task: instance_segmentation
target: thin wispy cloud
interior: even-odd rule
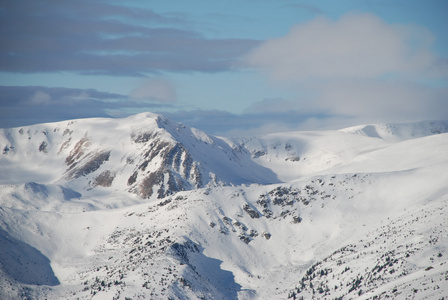
[[[165,103],[173,103],[177,101],[177,93],[175,88],[172,83],[167,80],[161,79],[148,79],[143,82],[139,87],[135,89],[131,92],[130,97],[134,99],[145,99],[158,102]]]
[[[324,120],[328,123],[332,120],[332,116],[321,114],[312,115],[308,114],[303,114],[297,111],[265,112],[254,113],[249,111],[239,114],[232,113],[221,110],[180,110],[180,111],[165,113],[166,116],[172,119],[215,135],[229,137],[246,137],[270,133],[314,129],[327,129],[321,120]]]

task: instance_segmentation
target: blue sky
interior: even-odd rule
[[[122,117],[144,111],[159,113],[212,134],[231,136],[249,135],[280,131],[319,129],[336,129],[357,124],[377,122],[408,122],[422,120],[447,119],[448,97],[448,1],[393,1],[360,0],[356,1],[234,0],[220,1],[193,0],[141,1],[86,1],[24,0],[20,1],[1,1],[0,6],[0,127],[16,127],[37,123],[89,117]]]

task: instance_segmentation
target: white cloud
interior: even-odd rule
[[[372,14],[348,14],[335,21],[319,17],[307,23],[298,25],[292,28],[289,34],[283,37],[267,41],[246,56],[245,61],[248,65],[265,71],[276,84],[295,90],[298,96],[294,99],[264,100],[252,106],[256,113],[269,113],[271,107],[277,112],[297,111],[304,115],[325,115],[328,122],[342,126],[359,123],[374,122],[402,122],[429,119],[445,119],[448,108],[448,67],[447,60],[436,55],[430,48],[434,39],[431,33],[424,28],[414,25],[389,24]]]
[[[417,26],[391,25],[370,14],[347,14],[337,21],[332,21],[323,17],[319,17],[308,23],[295,26],[287,36],[267,41],[247,56],[245,61],[251,66],[259,67],[267,69],[274,79],[286,80],[349,78],[372,78],[388,75],[404,75],[419,72],[432,73],[440,64],[437,58],[428,48],[434,39],[430,32]]]
[[[434,89],[417,83],[407,82],[388,82],[368,80],[369,81],[351,82],[336,82],[318,85],[322,92],[319,97],[315,99],[316,105],[334,115],[338,115],[344,118],[351,119],[350,122],[365,123],[390,122],[409,122],[423,120],[446,119],[448,108],[448,88],[440,88]]]
[[[175,89],[169,81],[161,79],[149,79],[142,84],[131,92],[130,97],[136,99],[149,100],[158,102],[169,103],[173,103],[177,101],[177,94]]]
[[[51,97],[48,93],[41,91],[36,91],[31,97],[29,101],[30,101],[31,104],[38,105],[47,105],[51,103]]]

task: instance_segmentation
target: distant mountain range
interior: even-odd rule
[[[152,113],[144,113],[121,119],[83,119],[0,130],[0,299],[356,299],[439,299],[448,295],[448,121],[433,121],[403,124],[372,124],[331,131],[292,132],[237,139],[215,137]]]

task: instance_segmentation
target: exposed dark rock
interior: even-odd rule
[[[116,175],[115,173],[108,170],[107,170],[103,172],[95,179],[93,186],[97,186],[110,187]]]
[[[134,184],[136,181],[138,174],[138,173],[136,170],[129,178],[127,184],[130,185]]]
[[[225,216],[222,218],[225,224],[230,225],[231,223],[231,219]]]
[[[247,244],[251,241],[250,237],[249,237],[245,235],[240,235],[239,238],[240,240]]]
[[[190,173],[190,180],[194,182],[195,183],[195,187],[198,188],[203,187],[202,176],[197,164],[193,164],[192,170]]]
[[[274,197],[273,204],[283,206],[287,205],[292,206],[294,203],[295,199],[299,192],[299,191],[294,189],[283,187],[277,187],[277,188],[269,192],[269,196],[270,195]]]
[[[149,161],[153,160],[155,157],[159,156],[163,158],[165,158],[167,152],[170,151],[171,147],[173,147],[172,144],[164,141],[158,140],[156,140],[150,144],[150,147],[143,156]]]
[[[222,234],[226,235],[230,232],[229,231],[226,227],[222,226],[221,225],[219,232]]]
[[[150,198],[153,193],[153,187],[163,181],[163,173],[159,171],[152,173],[151,173],[143,179],[139,187],[139,194],[144,198]]]
[[[159,206],[164,206],[172,202],[172,199],[170,198],[167,199],[162,201],[157,204]]]
[[[286,158],[285,161],[290,161],[295,162],[300,161],[300,157],[296,156],[290,156]]]
[[[260,216],[260,214],[253,208],[249,205],[248,204],[244,204],[243,206],[243,210],[252,218],[259,218]]]
[[[302,220],[303,219],[299,216],[293,216],[293,222],[292,223],[296,224],[301,222]]]
[[[263,215],[267,218],[269,218],[273,216],[273,213],[271,209],[270,208],[270,200],[268,196],[269,195],[260,195],[258,200],[255,202],[262,207],[262,211]]]
[[[267,153],[263,151],[258,151],[252,154],[253,159],[254,158],[256,158],[266,155]]]
[[[175,254],[176,255],[185,263],[189,263],[189,259],[188,257],[189,253],[197,253],[201,252],[199,246],[191,241],[187,241],[187,242],[180,244],[182,243],[173,243],[170,248],[172,249]]]
[[[236,221],[232,224],[237,227],[239,227],[241,230],[245,231],[249,230],[248,229],[245,225],[238,221]]]
[[[168,178],[168,183],[167,181],[168,186],[163,185],[164,190],[162,196],[163,197],[173,194],[177,192],[185,190],[185,181],[179,176],[175,173],[171,171],[167,171],[165,177],[167,174]]]
[[[187,190],[193,186],[197,188],[203,187],[202,180],[202,176],[197,164],[182,144],[169,142],[163,140],[157,137],[157,134],[151,134],[147,133],[134,137],[134,142],[145,142],[149,144],[143,155],[144,159],[138,166],[138,170],[142,172],[148,171],[148,167],[151,161],[157,158],[161,161],[156,170],[152,167],[149,173],[143,180],[139,182],[139,187],[130,190],[135,192],[145,198],[149,198],[155,193],[157,193],[157,198],[162,198],[180,191]],[[137,182],[137,178],[140,173],[136,170],[128,179],[128,185],[132,185]]]
[[[148,166],[149,162],[149,160],[145,160],[138,168],[140,170],[145,171],[147,166]]]
[[[271,234],[267,232],[263,232],[263,234],[262,234],[265,239],[268,240],[271,238]]]
[[[71,138],[69,138],[69,139],[62,143],[60,148],[58,152],[58,154],[62,152],[64,150],[69,146],[71,142]]]
[[[47,148],[48,144],[44,141],[40,144],[39,148],[39,152],[48,153],[48,149]]]
[[[3,148],[3,154],[7,155],[9,152],[14,150],[14,146],[10,145],[11,146],[7,145]]]
[[[249,233],[250,238],[251,237],[255,237],[258,236],[258,232],[255,230],[251,229]]]
[[[67,177],[70,178],[78,178],[82,176],[84,176],[93,172],[100,168],[101,165],[106,161],[108,161],[110,155],[110,151],[102,151],[104,152],[97,153],[91,156],[91,158],[85,163],[80,167],[76,168],[75,168],[69,173]]]
[[[132,134],[131,133],[131,137],[135,143],[145,143],[152,139],[153,139],[158,135],[157,132],[144,132],[146,133]]]
[[[84,154],[85,149],[91,144],[87,138],[82,138],[81,140],[77,142],[75,146],[67,157],[65,161],[68,166],[70,166],[74,164],[76,160],[80,159]]]

